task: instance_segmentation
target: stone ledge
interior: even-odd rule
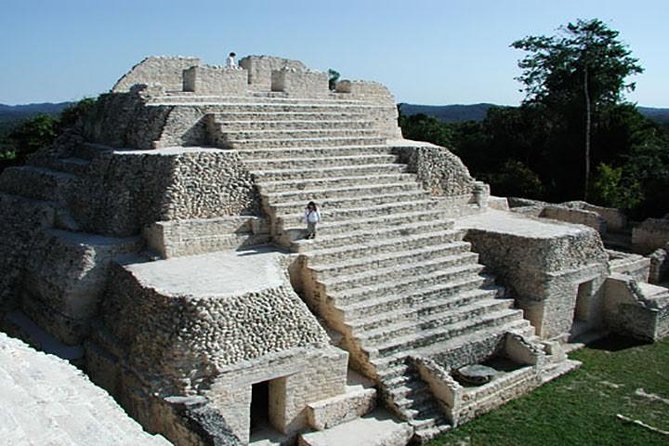
[[[413,434],[413,428],[407,423],[395,421],[386,411],[377,410],[367,416],[345,423],[328,430],[299,435],[298,446],[323,446],[344,445],[367,446],[406,446]]]
[[[373,410],[376,404],[376,389],[372,388],[357,388],[344,394],[327,399],[315,402],[307,405],[307,411],[310,426],[318,430],[328,429],[343,423],[365,415]]]

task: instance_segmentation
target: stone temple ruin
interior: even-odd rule
[[[615,240],[625,227],[619,212],[582,203],[559,205],[491,197],[487,185],[475,180],[458,158],[442,147],[402,139],[394,98],[382,84],[363,81],[342,81],[330,92],[326,73],[308,70],[301,62],[272,57],[252,56],[240,60],[241,70],[208,66],[193,58],[149,57],[126,73],[79,126],[36,154],[26,166],[7,168],[0,177],[2,329],[45,349],[28,327],[34,325],[59,342],[96,385],[106,389],[145,430],[162,435],[175,444],[336,444],[352,428],[359,444],[403,445],[427,440],[579,366],[565,354],[574,338],[616,331],[653,341],[669,333],[669,291],[647,283],[650,274],[659,283],[667,268],[667,220],[658,220],[641,239],[655,259],[606,249],[601,239]],[[323,217],[316,240],[303,239],[302,209],[310,199],[320,204]]]

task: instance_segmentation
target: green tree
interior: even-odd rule
[[[589,187],[591,162],[590,155],[593,116],[606,106],[616,104],[622,101],[624,92],[635,88],[635,84],[626,81],[628,77],[643,71],[636,58],[631,57],[631,51],[618,38],[619,32],[611,29],[599,19],[585,20],[578,19],[576,23],[571,23],[558,29],[558,33],[553,36],[530,36],[512,43],[512,47],[529,53],[517,63],[523,72],[517,79],[524,84],[525,97],[524,105],[540,104],[546,106],[557,119],[564,119],[565,115],[580,116],[582,120],[584,144],[583,157],[584,178],[583,195],[586,200]]]
[[[447,124],[445,124],[433,117],[421,113],[415,115],[407,116],[400,114],[399,122],[404,137],[412,140],[429,142],[444,147],[452,147],[452,132]]]
[[[32,118],[25,120],[10,132],[8,136],[13,152],[17,161],[22,162],[30,154],[42,147],[51,144],[54,140],[58,133],[59,127],[59,122],[57,118],[44,114],[39,114]]]

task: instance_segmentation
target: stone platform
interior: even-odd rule
[[[157,292],[169,295],[187,295],[199,297],[234,295],[283,286],[286,269],[281,267],[281,259],[286,257],[286,252],[270,246],[261,246],[242,250],[228,250],[194,256],[182,257],[143,263],[126,264],[125,268],[146,288],[154,288]]]
[[[497,210],[491,209],[486,212],[467,216],[456,220],[456,227],[464,229],[475,229],[508,234],[520,237],[525,237],[542,239],[553,239],[561,237],[577,235],[589,230],[581,226],[549,221],[545,219],[533,219],[523,215]]]
[[[161,436],[153,436],[143,431],[140,425],[130,418],[126,414],[105,391],[95,386],[77,369],[65,361],[53,356],[35,351],[24,343],[0,332],[0,437],[5,445],[131,445],[167,445],[171,444]]]

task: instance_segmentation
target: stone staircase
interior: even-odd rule
[[[373,120],[366,118],[370,106],[365,104],[343,104],[339,101],[298,102],[277,104],[275,99],[262,104],[256,97],[256,103],[229,104],[210,116],[209,128],[216,144],[236,149],[254,176],[262,197],[264,209],[272,220],[276,241],[305,256],[310,284],[307,298],[312,306],[335,328],[344,333],[344,343],[356,368],[376,379],[389,407],[413,425],[420,441],[427,439],[450,427],[429,389],[408,360],[408,356],[450,352],[453,367],[479,361],[493,352],[504,333],[512,331],[531,337],[533,328],[486,274],[460,231],[454,229],[446,214],[397,159],[392,150],[378,134]],[[303,240],[302,210],[310,199],[318,202],[323,218],[316,240]]]

